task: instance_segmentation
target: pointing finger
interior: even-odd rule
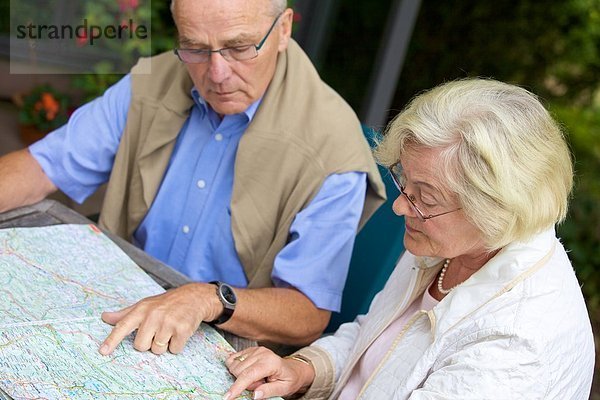
[[[237,378],[233,385],[229,389],[227,393],[230,399],[233,399],[240,395],[244,390],[257,387],[256,383],[262,381],[272,375],[272,372],[264,368],[257,367],[255,362],[251,361],[250,360],[249,365],[242,367],[242,370],[237,372]]]
[[[99,350],[100,354],[105,355],[110,355],[123,339],[137,329],[140,323],[141,322],[139,318],[130,314],[126,317],[122,318],[115,326],[109,335],[105,340],[101,346]]]

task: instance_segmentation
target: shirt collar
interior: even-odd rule
[[[201,117],[205,117],[208,112],[215,113],[206,101],[200,94],[198,90],[194,86],[191,90],[191,94],[194,101],[201,113]],[[262,97],[255,101],[242,113],[246,115],[248,122],[252,121],[253,118],[258,108],[262,101]]]

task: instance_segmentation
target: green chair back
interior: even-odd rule
[[[404,220],[392,212],[392,204],[398,195],[398,191],[387,171],[383,167],[378,167],[386,187],[387,200],[376,212],[358,234],[355,243],[343,296],[342,307],[340,313],[333,313],[331,320],[326,332],[333,332],[343,323],[351,321],[358,315],[366,313],[371,302],[376,293],[382,289],[403,251]],[[362,128],[369,143],[373,148],[376,137],[379,133],[367,127]]]

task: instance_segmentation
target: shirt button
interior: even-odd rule
[[[223,135],[219,133],[218,132],[215,136],[215,140],[218,141],[222,141],[223,137]]]
[[[201,179],[197,181],[197,187],[201,189],[205,188],[206,184],[207,183],[203,180]]]
[[[190,229],[191,228],[187,225],[184,225],[182,228],[183,233],[187,234],[188,232],[189,234]]]

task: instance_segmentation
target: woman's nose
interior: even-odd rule
[[[413,212],[411,207],[408,201],[403,194],[400,193],[393,203],[392,208],[393,212],[397,215],[400,216],[405,215],[409,215]]]

